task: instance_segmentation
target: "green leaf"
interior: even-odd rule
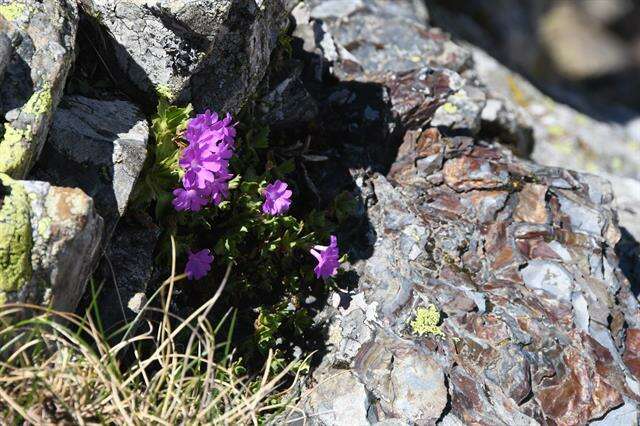
[[[255,137],[254,141],[253,146],[258,149],[263,149],[268,148],[269,144],[268,138],[269,136],[269,127],[265,126],[262,126],[258,131]]]
[[[290,173],[294,171],[295,169],[295,164],[293,159],[290,159],[280,164],[276,167],[277,172],[281,175],[285,175]]]

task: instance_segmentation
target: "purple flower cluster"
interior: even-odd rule
[[[183,150],[179,162],[180,167],[185,171],[182,181],[184,187],[174,190],[173,204],[176,210],[181,211],[185,210],[198,211],[210,202],[218,205],[228,197],[228,182],[232,176],[229,171],[229,160],[233,155],[236,132],[229,114],[221,121],[215,112],[207,110],[204,114],[200,114],[189,121],[185,135],[185,139],[189,142],[189,146]]]
[[[217,206],[229,196],[228,182],[232,176],[229,171],[229,160],[234,154],[236,132],[229,114],[221,121],[215,112],[207,111],[203,114],[199,114],[188,122],[185,138],[190,143],[183,151],[179,160],[179,166],[185,171],[182,180],[183,188],[174,189],[173,205],[177,211],[199,211],[211,202]],[[284,181],[277,180],[267,186],[262,193],[264,200],[262,207],[262,213],[274,216],[286,213],[291,205],[292,192]],[[317,278],[326,278],[336,275],[339,267],[339,250],[336,237],[331,235],[329,246],[316,245],[309,251],[318,261],[314,271]],[[194,253],[190,251],[185,270],[186,275],[189,280],[204,278],[210,270],[214,258],[208,248]]]

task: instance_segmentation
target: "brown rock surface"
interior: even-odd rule
[[[440,32],[432,28],[396,24],[410,19],[411,2],[359,1],[309,1],[312,12],[321,6],[324,23],[338,44],[363,66],[347,68],[338,57],[332,64],[338,83],[324,82],[329,95],[318,99],[323,120],[311,135],[312,144],[331,144],[331,161],[309,174],[324,195],[347,189],[360,196],[363,209],[338,235],[351,260],[346,275],[357,278],[357,288],[338,293],[317,320],[328,322],[327,350],[300,405],[310,424],[341,424],[320,418],[319,405],[309,402],[326,395],[322,377],[347,373],[351,379],[332,384],[331,397],[364,402],[366,409],[351,419],[353,423],[386,424],[543,424],[576,425],[596,421],[600,424],[637,424],[640,386],[633,374],[637,361],[631,348],[638,343],[634,331],[640,327],[640,310],[614,251],[620,235],[612,205],[612,187],[599,177],[521,160],[498,142],[527,141],[518,105],[502,104],[502,119],[489,120],[490,93],[477,82],[477,75],[464,50],[453,46],[446,35],[429,39],[431,44],[412,68],[406,62],[397,70],[391,59],[409,53],[407,39]],[[397,29],[391,36],[385,32],[374,56],[365,56],[366,48],[353,29],[359,21]],[[433,305],[440,315],[421,318],[440,328],[444,336],[417,333],[412,324]],[[338,183],[335,177],[352,176],[353,183]]]

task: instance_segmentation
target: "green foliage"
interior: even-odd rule
[[[273,365],[284,365],[293,341],[304,341],[306,332],[311,325],[311,315],[300,302],[305,294],[324,291],[326,285],[314,277],[315,260],[308,252],[313,245],[326,243],[334,226],[323,212],[305,208],[298,203],[294,160],[275,155],[269,136],[269,128],[246,119],[237,127],[236,152],[230,163],[230,169],[235,177],[229,183],[230,197],[218,206],[210,205],[198,212],[176,212],[171,205],[172,191],[179,186],[180,170],[178,163],[181,147],[187,145],[181,138],[192,111],[190,106],[179,108],[161,100],[152,128],[155,138],[153,161],[148,167],[144,181],[139,185],[137,203],[154,213],[156,221],[162,226],[163,234],[157,260],[158,266],[167,265],[171,254],[170,236],[175,237],[178,253],[179,265],[185,265],[187,250],[211,249],[215,257],[211,274],[199,281],[189,283],[185,290],[187,302],[191,303],[214,289],[226,264],[236,264],[221,302],[224,306],[236,309],[238,324],[235,338],[242,344],[244,358],[254,358],[259,364],[270,350],[274,351]],[[269,216],[262,213],[263,191],[266,185],[277,179],[285,180],[294,191],[292,214]],[[347,216],[353,205],[350,195],[344,195],[330,216],[340,219]]]
[[[180,137],[193,110],[191,106],[181,107],[171,105],[162,97],[158,106],[157,114],[152,121],[152,129],[155,140],[149,156],[151,160],[143,174],[144,178],[138,185],[134,194],[134,203],[140,207],[157,200],[156,215],[162,217],[170,206],[171,196],[171,189],[176,186],[180,173],[178,165]]]

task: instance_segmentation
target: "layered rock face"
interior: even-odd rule
[[[78,10],[75,2],[45,1],[41,2],[5,1],[0,4],[0,83],[1,106],[5,122],[3,139],[0,143],[0,223],[1,303],[23,302],[48,306],[65,311],[73,311],[84,292],[86,283],[120,216],[124,213],[131,191],[145,160],[148,129],[145,117],[130,103],[114,101],[108,102],[75,97],[66,100],[63,107],[56,111],[74,58],[75,37],[78,24]],[[42,151],[44,155],[35,170],[31,170]],[[12,180],[28,176],[34,180]],[[103,216],[108,224],[105,233]]]
[[[638,425],[640,397],[640,312],[631,279],[637,280],[639,164],[635,127],[602,123],[554,102],[479,49],[453,41],[445,31],[426,24],[430,12],[418,0],[310,0],[306,2],[241,0],[98,0],[83,3],[108,31],[122,75],[150,100],[158,92],[179,102],[236,113],[254,95],[260,118],[274,129],[301,135],[318,155],[306,153],[298,159],[310,194],[324,204],[346,189],[362,202],[338,238],[350,257],[341,290],[334,293],[316,320],[327,327],[326,347],[301,396],[299,409],[278,420],[315,424],[477,424]],[[119,92],[98,99],[61,93],[72,59],[78,12],[75,2],[0,2],[0,90],[5,131],[0,154],[0,302],[31,302],[73,311],[103,250],[100,275],[112,279],[100,302],[108,324],[129,320],[144,302],[145,285],[150,278],[158,230],[146,217],[126,212],[131,192],[145,162],[150,129],[142,111]],[[264,79],[272,50],[288,21],[287,12],[292,6],[292,53],[275,84]]]
[[[326,351],[299,403],[304,415],[293,412],[288,419],[313,424],[587,424],[638,424],[640,389],[635,349],[640,319],[637,299],[614,251],[620,239],[611,184],[599,176],[534,164],[512,154],[531,152],[540,134],[522,107],[486,87],[472,51],[453,44],[442,31],[418,23],[412,2],[312,1],[294,11],[299,24],[324,28],[323,37],[303,38],[305,49],[314,52],[339,81],[322,80],[323,89],[316,92],[322,123],[311,139],[322,143],[342,135],[323,170],[311,172],[321,194],[348,188],[364,200],[359,219],[343,237],[351,242],[349,275],[357,276],[357,288],[337,293],[318,320],[329,323]],[[318,40],[331,39],[338,54],[330,58]],[[633,174],[638,170],[633,161],[624,163]],[[428,50],[414,56],[415,45]]]

